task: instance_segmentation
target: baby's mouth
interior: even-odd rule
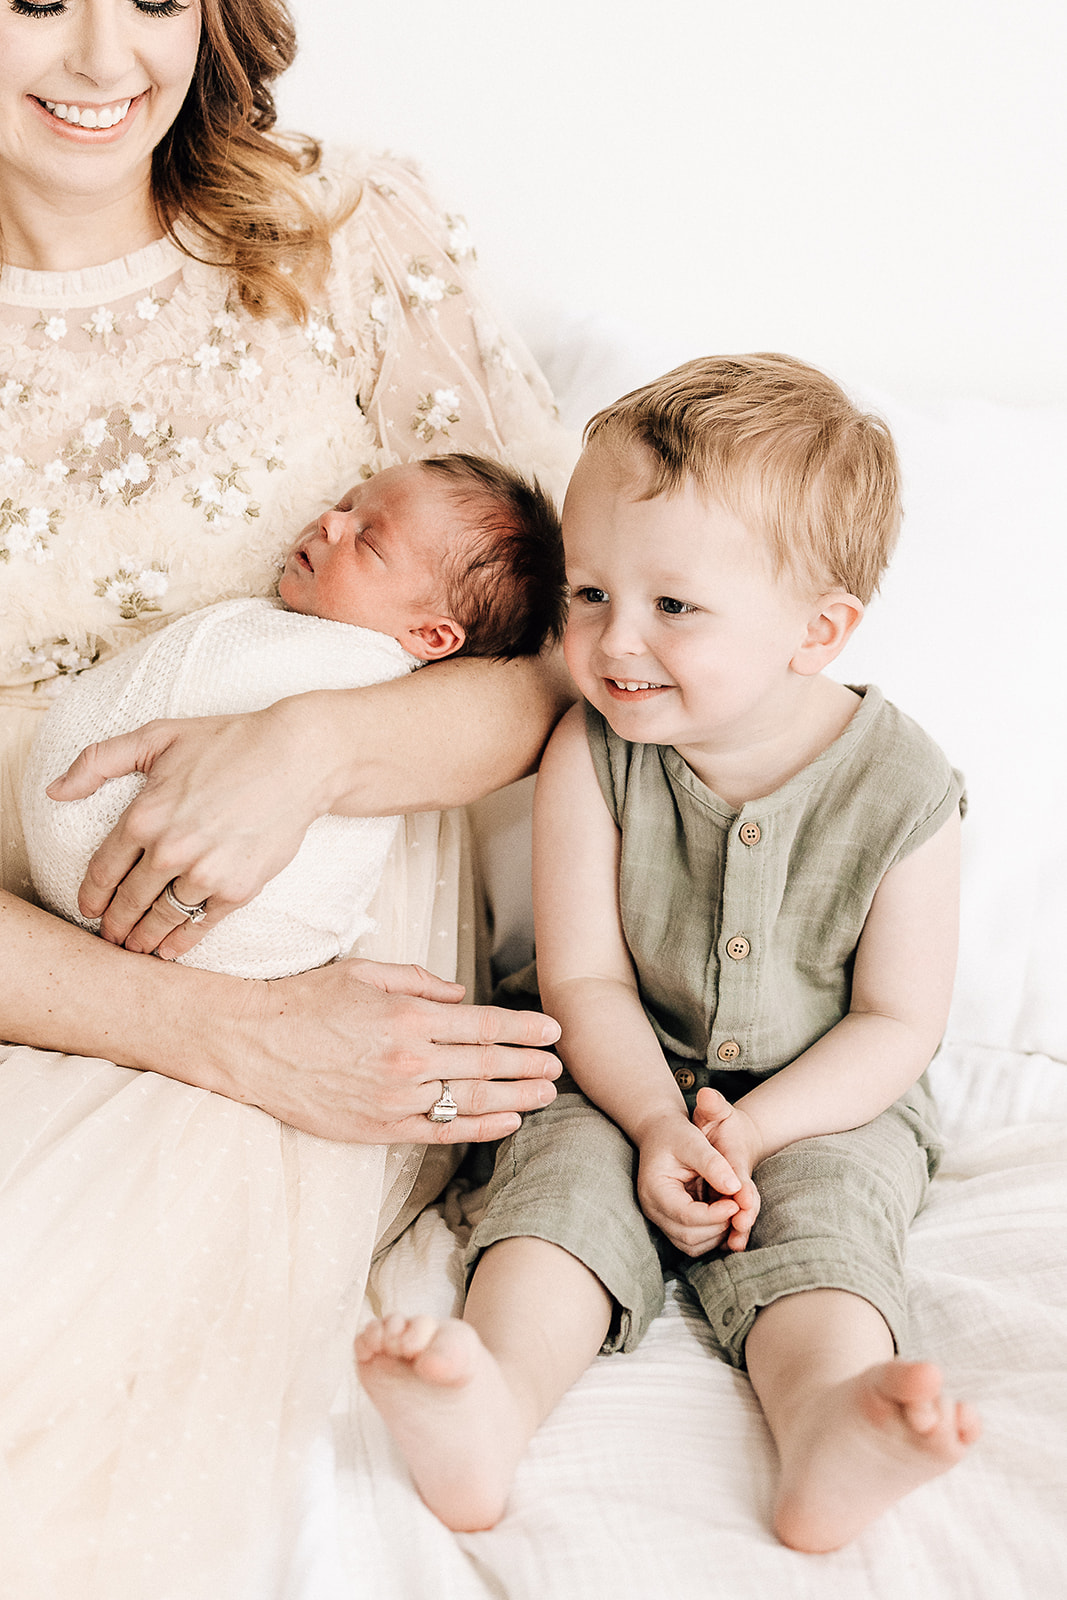
[[[134,100],[126,99],[106,106],[82,106],[39,99],[40,103],[56,118],[70,125],[86,129],[111,129],[123,121],[128,114]]]

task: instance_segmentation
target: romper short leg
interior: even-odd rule
[[[873,1304],[886,1320],[898,1352],[906,1335],[904,1254],[908,1227],[921,1206],[941,1153],[933,1101],[923,1080],[877,1119],[849,1132],[798,1141],[762,1162],[754,1175],[762,1206],[745,1252],[721,1253],[690,1262],[679,1257],[673,1264],[698,1297],[721,1355],[736,1367],[744,1366],[744,1344],[759,1309],[786,1295],[818,1288],[834,1288],[853,1293]]]
[[[633,1349],[664,1304],[663,1272],[650,1228],[637,1203],[634,1188],[636,1151],[617,1127],[578,1092],[561,1092],[549,1107],[525,1117],[519,1130],[501,1143],[489,1188],[486,1213],[472,1232],[466,1255],[468,1282],[481,1253],[492,1244],[511,1237],[535,1237],[553,1243],[575,1257],[600,1279],[618,1307],[604,1351]]]

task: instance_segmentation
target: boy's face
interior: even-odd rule
[[[392,635],[410,652],[424,658],[452,651],[426,648],[427,632],[449,620],[440,612],[445,588],[442,565],[460,533],[458,516],[445,491],[415,462],[386,470],[348,490],[338,503],[305,528],[286,559],[278,593],[292,611],[369,628]],[[462,643],[462,633],[451,649]]]
[[[791,661],[806,636],[816,603],[785,574],[776,577],[763,542],[722,505],[702,498],[691,483],[672,495],[640,500],[648,479],[648,464],[635,449],[597,440],[582,455],[568,489],[562,518],[571,603],[563,650],[577,685],[619,735],[634,742],[673,745],[699,773],[702,756],[748,746],[779,718],[790,694]]]

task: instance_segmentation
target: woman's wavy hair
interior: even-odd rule
[[[276,112],[271,86],[297,54],[294,24],[284,0],[201,0],[201,39],[193,80],[177,118],[153,153],[152,181],[154,202],[161,224],[184,252],[197,258],[194,246],[174,232],[179,217],[188,218],[206,244],[210,260],[233,270],[240,300],[253,314],[263,316],[282,311],[301,323],[308,315],[306,291],[322,285],[330,259],[330,234],[345,213],[316,205],[305,179],[320,165],[321,148],[311,137],[274,135]]]

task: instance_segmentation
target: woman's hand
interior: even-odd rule
[[[221,918],[248,901],[295,856],[310,823],[329,808],[328,774],[309,755],[306,731],[290,699],[256,713],[156,722],[87,748],[47,791],[53,800],[77,800],[95,792],[105,780],[137,770],[146,774],[146,784],[91,859],[79,896],[79,907],[86,918],[101,917],[100,935],[109,942],[171,958],[187,953]],[[186,905],[208,904],[202,921],[190,922],[162,897],[167,884]]]
[[[290,978],[246,984],[247,999],[232,1036],[220,1042],[223,1056],[239,1063],[223,1091],[306,1131],[334,1140],[377,1143],[450,1143],[499,1139],[516,1130],[522,1112],[538,1109],[556,1097],[552,1081],[561,1071],[559,1059],[544,1048],[559,1039],[559,1025],[541,1014],[459,1004],[464,990],[415,966],[395,966],[351,958]],[[460,1111],[451,1123],[429,1122],[427,1115],[447,1081]]]

